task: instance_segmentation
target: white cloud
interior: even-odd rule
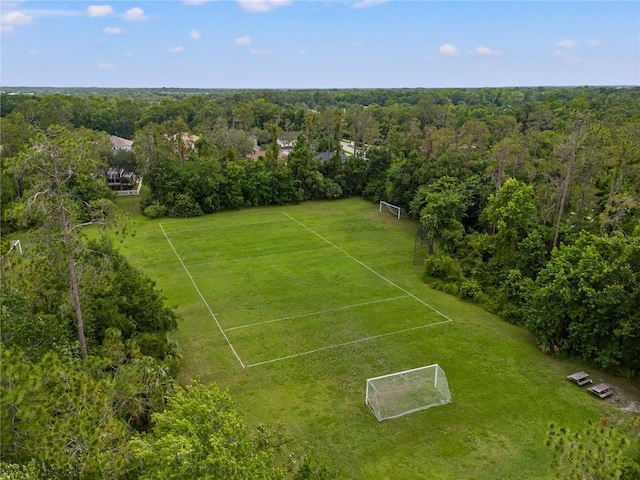
[[[454,46],[450,44],[444,44],[438,49],[441,54],[453,56],[458,55],[458,49]]]
[[[352,4],[351,8],[354,9],[360,9],[372,7],[382,4],[387,2],[389,0],[362,0]]]
[[[578,45],[577,42],[571,39],[565,39],[563,40],[558,42],[556,46],[563,48],[568,48],[568,49],[576,47]]]
[[[171,53],[180,53],[184,51],[184,47],[182,46],[178,46],[168,49],[168,52]]]
[[[113,13],[113,8],[109,5],[92,5],[87,8],[87,15],[92,18],[110,15]]]
[[[601,46],[602,44],[602,42],[598,39],[592,39],[589,43],[590,46],[594,47]]]
[[[251,40],[250,36],[247,35],[247,36],[236,38],[234,41],[235,44],[242,45],[251,45]]]
[[[194,39],[192,40],[197,40],[201,38],[201,36],[200,32],[194,29],[190,32],[190,38]]]
[[[115,35],[124,34],[126,30],[124,30],[119,27],[106,27],[103,29],[103,33],[110,35]]]
[[[557,50],[553,52],[554,57],[555,56],[559,56],[560,58],[563,54],[563,51],[561,50]]]
[[[267,55],[271,52],[267,51],[268,50],[253,48],[255,49],[250,49],[250,54],[253,55]]]
[[[28,57],[29,56],[38,56],[42,53],[38,50],[31,50],[27,52]]]
[[[33,16],[24,13],[19,11],[14,11],[1,16],[0,19],[0,34],[5,35],[12,34],[15,30],[15,26],[22,26],[30,24],[33,20]]]
[[[299,54],[297,55],[304,56],[306,55],[306,51],[302,50],[299,50],[297,53]]]
[[[502,51],[498,50],[496,50],[486,47],[485,47],[480,46],[475,49],[475,53],[478,55],[485,56],[497,56],[502,55]]]
[[[148,17],[144,15],[144,11],[141,8],[135,7],[131,9],[126,11],[124,15],[124,20],[127,21],[144,21],[148,19]]]
[[[133,57],[134,54],[131,52],[124,52],[123,55],[125,57]]]
[[[98,63],[98,68],[103,70],[106,69],[111,69],[115,67],[116,66],[112,63],[105,62],[102,62]]]
[[[244,11],[252,13],[263,12],[268,12],[274,9],[279,7],[288,6],[292,4],[292,0],[236,0],[237,2]]]
[[[25,14],[19,11],[14,11],[1,16],[0,19],[0,23],[4,26],[20,26],[30,24],[33,20],[33,16]]]
[[[182,3],[186,5],[201,5],[210,1],[212,0],[183,0],[183,2]]]

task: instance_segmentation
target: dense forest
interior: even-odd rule
[[[174,386],[181,353],[168,336],[180,321],[164,302],[153,281],[134,269],[113,245],[113,231],[126,234],[126,223],[114,207],[104,174],[108,167],[121,168],[142,177],[147,192],[140,205],[146,217],[191,217],[230,209],[357,196],[398,205],[420,224],[416,238],[424,249],[424,281],[431,286],[472,301],[510,322],[529,328],[544,353],[572,357],[636,381],[640,372],[640,88],[567,88],[306,90],[98,90],[40,91],[23,89],[1,94],[2,233],[28,231],[38,242],[38,255],[27,260],[3,255],[2,315],[2,457],[20,475],[99,477],[107,471],[113,478],[141,475],[151,478],[172,470],[166,435],[193,435],[188,443],[202,473],[252,479],[251,472],[268,471],[263,478],[330,478],[331,474],[307,458],[292,466],[285,461],[285,436],[278,426],[266,426],[258,433],[246,431],[225,392],[197,384],[187,388]],[[225,459],[207,458],[209,438],[182,418],[187,405],[206,416],[205,404],[221,406],[230,416],[220,419],[220,436],[232,432],[239,437]],[[75,433],[78,445],[69,445],[62,457],[56,449],[66,428]],[[112,149],[109,134],[134,141],[132,150]],[[82,416],[63,415],[64,405],[80,403]],[[46,440],[38,435],[42,424],[50,426]],[[90,433],[97,416],[106,419]],[[93,225],[89,238],[82,234],[86,225]],[[15,416],[27,406],[28,416]],[[12,246],[3,240],[3,254]]]

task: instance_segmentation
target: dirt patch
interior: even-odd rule
[[[636,414],[640,413],[640,397],[637,392],[633,391],[633,388],[623,388],[612,384],[611,389],[613,394],[608,401],[625,413]]]

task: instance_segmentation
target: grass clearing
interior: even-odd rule
[[[330,202],[309,202],[302,205],[244,210],[182,220],[133,218],[136,235],[125,240],[121,248],[131,261],[153,278],[183,319],[176,334],[185,356],[181,380],[215,381],[229,390],[249,424],[283,422],[299,447],[312,452],[343,478],[443,478],[507,479],[518,478],[550,478],[549,454],[543,444],[549,421],[581,430],[587,421],[607,417],[614,421],[624,415],[608,401],[602,402],[564,378],[581,367],[552,359],[538,351],[529,332],[506,323],[470,304],[428,288],[420,281],[421,268],[412,265],[416,223],[398,219],[359,198]],[[365,379],[436,363],[446,371],[453,403],[379,423],[364,404]]]

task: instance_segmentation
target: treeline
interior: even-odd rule
[[[636,87],[607,87],[557,88],[537,87],[530,88],[426,89],[332,89],[284,90],[119,89],[78,89],[8,88],[0,96],[0,117],[6,117],[13,113],[20,113],[27,123],[45,130],[50,124],[59,124],[75,128],[84,127],[132,139],[135,132],[149,123],[159,123],[180,118],[194,131],[203,120],[222,117],[231,126],[241,125],[246,130],[254,128],[263,129],[266,122],[274,120],[285,130],[302,131],[304,123],[304,113],[310,110],[334,109],[341,111],[356,106],[375,108],[383,136],[385,132],[384,110],[401,122],[415,118],[420,121],[421,129],[429,122],[444,123],[432,117],[446,115],[443,111],[456,110],[445,123],[452,121],[458,128],[470,116],[486,116],[487,112],[481,113],[485,108],[493,115],[498,115],[506,109],[523,124],[529,110],[537,104],[546,103],[551,109],[568,108],[610,110],[609,114],[626,115],[640,95]],[[433,106],[446,107],[436,115]]]

